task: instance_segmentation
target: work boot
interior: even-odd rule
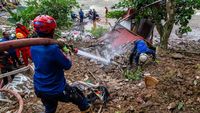
[[[81,113],[94,113],[91,106],[86,110],[85,111],[81,111]]]

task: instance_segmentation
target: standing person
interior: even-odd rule
[[[64,75],[64,69],[68,70],[72,67],[72,63],[69,56],[64,54],[65,53],[61,52],[60,48],[57,44],[53,44],[51,45],[46,45],[32,46],[31,49],[31,53],[33,62],[35,66],[34,82],[34,86],[36,95],[40,98],[42,102],[45,107],[45,112],[48,113],[55,113],[59,101],[64,102],[71,102],[76,105],[77,105],[80,110],[84,113],[91,113],[90,106],[86,98],[83,94],[78,88],[70,86],[66,81]],[[33,23],[35,32],[37,33],[39,37],[53,38],[55,28],[57,27],[55,19],[50,16],[46,15],[42,15],[35,18]]]
[[[89,20],[90,19],[92,19],[93,12],[91,8],[88,13]]]
[[[2,74],[5,73],[12,71],[12,64],[9,59],[9,54],[8,53],[4,51],[5,52],[0,52],[0,66],[1,70],[0,68]],[[3,86],[7,84],[8,82],[8,77],[4,77],[3,80]],[[12,80],[14,77],[14,75],[11,75]]]
[[[93,20],[93,28],[96,29],[96,17],[97,13],[95,9],[93,9],[92,22]]]
[[[80,23],[82,24],[83,22],[84,17],[84,13],[81,8],[79,12]]]
[[[26,39],[28,37],[30,33],[28,29],[23,25],[19,23],[16,23],[16,30],[15,30],[17,35],[17,33],[22,33]]]
[[[18,57],[17,56],[16,50],[13,48],[12,48],[8,50],[9,56],[11,57],[14,67],[17,68],[17,63],[18,65],[22,65],[22,64]],[[8,41],[10,40],[10,36],[9,36],[8,32],[4,31],[6,32],[3,32],[3,37],[1,41],[1,42]]]
[[[105,13],[106,25],[108,22],[107,16],[108,12],[108,8],[106,7],[105,7]]]
[[[17,51],[17,55],[19,58],[21,54],[22,55],[23,61],[26,66],[29,64],[28,59],[31,59],[30,48],[31,47],[21,47],[23,48],[18,48]],[[23,39],[26,37],[21,33],[17,33],[16,35],[17,39]]]
[[[16,22],[16,27],[17,25],[16,30],[16,35],[17,39],[28,38],[28,37],[30,33],[30,31],[25,27],[27,26],[25,26],[18,22],[17,24]],[[25,65],[28,65],[28,58],[32,59],[31,58],[30,51],[30,47],[22,47],[24,48],[17,49],[17,56],[20,57],[20,51],[22,53],[22,57]]]

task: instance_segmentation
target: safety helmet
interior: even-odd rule
[[[17,39],[20,39],[25,38],[23,34],[21,33],[17,33],[16,35]]]
[[[41,16],[37,16],[33,21],[33,24],[34,30],[38,33],[46,34],[53,33],[57,25],[55,19],[53,17],[46,15],[39,15]]]
[[[142,63],[146,62],[148,58],[148,55],[145,53],[141,53],[139,57],[139,61]]]
[[[11,37],[15,37],[15,34],[11,34]]]

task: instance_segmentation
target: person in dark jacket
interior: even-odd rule
[[[5,50],[4,52],[0,52],[0,64],[1,72],[2,74],[12,71],[12,64],[10,60],[9,59],[9,52],[8,54]],[[3,86],[7,84],[8,82],[8,77],[4,77],[3,80]],[[14,76],[14,75],[12,75],[11,77],[13,80]]]
[[[92,9],[90,9],[88,13],[89,20],[90,19],[92,19],[93,13]]]
[[[83,23],[84,15],[84,13],[81,8],[79,12],[80,23]]]
[[[70,86],[66,81],[64,75],[64,70],[68,70],[72,67],[72,63],[69,56],[65,54],[60,50],[60,46],[56,44],[51,44],[53,45],[44,45],[32,46],[31,49],[32,60],[35,66],[34,83],[35,94],[40,98],[42,102],[45,107],[45,112],[48,113],[55,113],[59,101],[64,102],[71,102],[79,107],[80,111],[84,113],[90,113],[90,106],[87,99],[79,89],[75,87]],[[33,23],[35,31],[36,31],[39,37],[53,38],[55,27],[56,29],[56,23],[55,19],[50,16],[46,15],[42,15],[35,18]]]
[[[154,60],[155,60],[156,57],[155,50],[149,48],[147,44],[144,40],[138,40],[134,42],[135,45],[131,52],[131,54],[129,58],[130,65],[132,65],[133,61],[134,58],[135,63],[138,67],[139,64],[139,61],[145,62],[146,61],[148,56],[147,56],[148,54],[152,55]]]
[[[97,20],[96,16],[97,18],[97,13],[95,9],[93,9],[92,22],[93,20],[93,28],[96,29],[96,18]]]
[[[18,67],[17,64],[19,65],[23,65],[22,64],[18,57],[17,58],[16,50],[13,48],[12,48],[8,50],[8,52],[10,56],[12,59],[13,64],[16,69]],[[8,32],[4,31],[6,32],[3,32],[3,37],[0,42],[8,41],[11,40],[9,35]]]

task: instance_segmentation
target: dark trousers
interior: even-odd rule
[[[16,68],[17,68],[17,64],[20,65],[22,65],[21,61],[19,59],[16,54],[11,54],[13,55],[10,55],[13,62],[13,66]]]
[[[41,98],[41,100],[43,104],[45,107],[45,113],[54,113],[56,112],[57,104],[58,106],[58,101],[63,102],[71,102],[76,105],[77,105],[80,110],[83,111],[87,110],[90,107],[87,99],[83,94],[78,88],[69,86],[67,85],[65,89],[62,93],[53,95],[35,91],[35,92],[37,96],[37,97]]]
[[[80,17],[80,23],[84,23],[83,22],[84,17]]]
[[[10,72],[8,71],[12,71],[12,67],[10,66],[5,66],[5,67],[1,69],[2,74],[5,73]],[[3,80],[3,86],[7,84],[8,84],[8,77],[4,77]],[[13,79],[15,75],[11,75],[12,80]]]

